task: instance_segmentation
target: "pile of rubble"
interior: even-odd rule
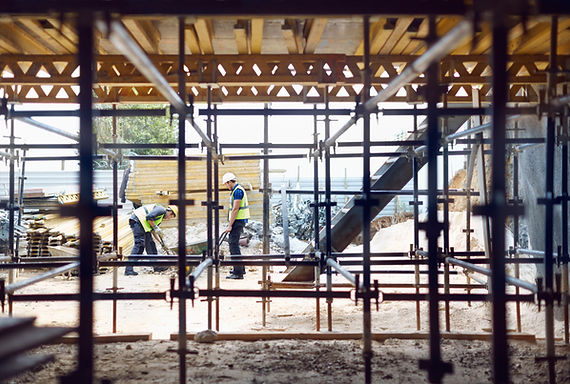
[[[309,241],[313,238],[314,230],[314,208],[310,206],[312,201],[308,200],[303,200],[289,199],[287,204],[288,222],[288,226],[290,235],[300,240]],[[280,204],[273,207],[272,211],[275,219],[275,225],[279,227],[283,226],[282,204],[281,206]],[[319,226],[322,228],[325,224],[326,218],[324,209],[319,209]],[[334,217],[336,213],[341,209],[337,206],[331,208],[331,217]]]

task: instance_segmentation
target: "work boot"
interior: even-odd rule
[[[125,272],[124,275],[127,276],[137,276],[138,274],[139,273],[135,272],[133,267],[132,266],[128,266],[125,268]]]

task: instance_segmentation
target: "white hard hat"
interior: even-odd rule
[[[233,174],[234,173],[228,172],[223,175],[222,181],[224,184],[228,182],[229,181],[235,181],[237,179],[235,175]]]

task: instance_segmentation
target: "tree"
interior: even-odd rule
[[[177,143],[177,119],[172,120],[167,116],[139,116],[135,117],[121,117],[116,119],[117,131],[117,143]],[[102,117],[94,120],[94,129],[96,133],[98,143],[113,143],[113,126],[111,117]],[[170,155],[174,153],[173,149],[156,148],[148,149],[143,149],[134,148],[122,151],[126,154],[149,155]],[[162,105],[152,105],[130,104],[128,105],[118,105],[118,109],[148,109],[162,107]],[[112,166],[104,160],[102,161],[96,161],[96,168],[101,169],[106,169]],[[118,167],[125,168],[129,162],[124,161]],[[110,105],[103,105],[99,109],[111,109]]]

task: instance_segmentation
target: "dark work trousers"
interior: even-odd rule
[[[156,244],[152,238],[151,232],[145,232],[143,226],[138,220],[130,219],[129,222],[134,239],[134,245],[132,250],[131,255],[142,255],[146,248],[147,255],[155,255],[159,252],[157,252]],[[125,271],[133,271],[133,266],[127,266]]]
[[[235,220],[231,230],[229,234],[229,240],[228,238],[230,253],[232,255],[241,255],[240,249],[239,240],[244,228],[245,224],[243,220]],[[245,266],[233,266],[233,274],[240,276],[245,274]]]

